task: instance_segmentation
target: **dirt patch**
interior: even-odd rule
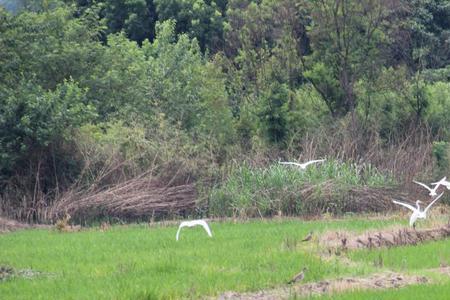
[[[14,269],[10,267],[6,266],[0,266],[0,281],[1,281],[5,280],[14,276]]]
[[[41,276],[54,276],[55,274],[38,271],[31,269],[23,269],[17,270],[11,267],[7,266],[0,266],[0,282],[3,281],[17,277],[28,279],[33,279],[34,277]]]
[[[441,267],[433,270],[433,271],[446,275],[450,276],[450,266],[444,266],[446,267]]]
[[[351,249],[374,248],[410,245],[416,245],[428,241],[432,241],[444,239],[450,237],[450,224],[447,225],[436,228],[420,230],[415,230],[407,228],[394,228],[369,232],[367,232],[361,235],[355,235],[344,231],[340,231],[325,233],[320,239],[320,244],[325,246],[331,254]]]
[[[243,293],[227,292],[219,296],[218,299],[234,299],[257,300],[287,299],[296,296],[304,297],[312,295],[319,295],[327,293],[347,291],[347,290],[368,289],[376,289],[399,288],[409,285],[427,283],[428,279],[422,276],[412,276],[396,273],[387,273],[375,274],[369,277],[363,278],[353,277],[302,284],[285,287],[269,290],[265,290],[253,293]]]

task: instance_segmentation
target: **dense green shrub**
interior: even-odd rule
[[[441,141],[437,142],[433,142],[433,154],[436,160],[437,167],[438,173],[437,175],[442,176],[447,176],[449,171],[450,171],[450,143],[448,142]]]
[[[425,119],[431,127],[436,134],[440,134],[442,137],[448,141],[450,141],[450,83],[446,82],[437,82],[426,86],[426,94],[428,101],[428,106],[425,115]]]
[[[62,141],[69,139],[74,129],[86,122],[95,118],[95,108],[86,103],[86,91],[82,89],[72,81],[67,81],[57,86],[54,91],[46,91],[32,82],[24,81],[14,90],[4,90],[4,98],[0,99],[0,173],[8,173],[26,168],[28,164],[38,163],[32,159],[38,160],[49,155],[48,151],[52,145],[56,145]]]
[[[143,104],[148,106],[136,105],[140,112],[151,109],[159,113],[163,113],[169,122],[195,134],[200,134],[213,137],[223,142],[229,141],[233,136],[233,123],[222,74],[215,66],[204,59],[196,40],[190,40],[187,35],[181,35],[176,42],[175,32],[175,24],[172,20],[157,24],[157,37],[153,43],[144,43],[143,50],[148,58],[148,85],[145,92],[148,98]]]
[[[332,160],[328,160],[324,163],[301,170],[297,167],[276,164],[270,165],[266,168],[255,168],[245,164],[235,167],[228,178],[222,185],[215,188],[210,192],[208,205],[211,215],[218,216],[262,217],[275,215],[280,212],[284,215],[296,215],[309,212],[304,210],[301,193],[306,187],[316,189],[315,196],[321,204],[320,185],[330,181],[337,187],[336,198],[342,197],[346,190],[352,187],[379,187],[392,186],[395,182],[391,176],[383,174],[369,164],[365,165],[360,165]]]
[[[363,80],[358,83],[356,87],[356,92],[360,100],[357,109],[358,116],[364,126],[371,129],[380,134],[382,138],[388,139],[403,132],[405,127],[414,117],[414,111],[408,100],[411,96],[407,83],[407,77],[405,68],[394,69],[390,68],[382,71],[376,82]]]

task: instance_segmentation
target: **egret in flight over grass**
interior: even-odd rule
[[[300,167],[302,169],[307,169],[305,168],[311,164],[315,163],[324,162],[325,160],[326,159],[321,159],[319,160],[312,160],[304,163],[288,162],[279,162],[280,164],[287,165],[294,165]]]
[[[198,226],[198,225],[202,226],[210,237],[212,237],[212,234],[210,229],[206,221],[202,220],[193,220],[191,221],[183,221],[179,226],[178,230],[176,234],[176,239],[178,242],[179,238],[179,234],[182,228],[185,227],[191,227]]]
[[[435,185],[437,186],[441,185],[445,186],[449,191],[450,189],[450,183],[448,180],[447,182],[447,177],[443,177],[440,181],[433,183],[431,183],[431,185]]]
[[[420,203],[423,203],[419,200],[416,201],[416,206],[418,207],[413,207],[412,205],[405,203],[393,200],[393,203],[404,206],[405,207],[409,209],[413,212],[410,218],[410,222],[409,224],[415,228],[415,223],[419,218],[422,219],[426,219],[426,214],[429,209],[444,193],[442,193],[437,197],[422,211],[420,209]]]
[[[430,192],[429,195],[432,196],[436,196],[437,194],[436,192],[440,185],[440,184],[436,183],[436,185],[432,190],[430,187],[423,183],[413,180],[413,182],[419,185],[420,185],[425,188]]]

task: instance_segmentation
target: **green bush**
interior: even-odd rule
[[[388,139],[397,134],[401,134],[404,127],[414,115],[414,111],[410,104],[409,99],[412,97],[408,91],[406,70],[402,68],[398,69],[388,68],[383,70],[375,82],[364,80],[359,81],[356,87],[356,91],[359,98],[359,103],[357,107],[357,114],[359,119],[365,127],[379,133],[382,138]]]
[[[450,83],[446,82],[437,82],[426,86],[426,93],[428,101],[428,106],[425,115],[425,119],[430,126],[436,134],[440,134],[444,139],[450,140]]]
[[[433,145],[433,149],[432,149],[435,160],[436,158],[436,162],[438,169],[438,176],[446,176],[450,170],[450,143],[448,142],[441,141],[437,142],[434,142]]]
[[[331,181],[340,189],[337,193],[338,197],[350,187],[379,187],[392,186],[395,182],[393,178],[380,172],[370,164],[361,165],[333,160],[329,160],[319,165],[310,167],[305,170],[301,170],[297,167],[274,164],[264,168],[253,168],[246,164],[236,167],[222,186],[213,188],[209,195],[209,210],[211,215],[218,216],[231,216],[262,217],[275,215],[280,212],[284,215],[296,215],[308,212],[304,210],[300,192],[305,188],[311,186],[315,189],[314,198],[318,198],[317,203],[321,203],[320,185],[327,182]]]
[[[73,129],[95,118],[95,108],[86,103],[86,91],[80,88],[72,81],[66,81],[62,84],[58,85],[54,91],[46,91],[32,82],[22,81],[16,90],[3,90],[7,93],[4,98],[0,100],[0,174],[25,167],[29,163],[38,163],[32,159],[40,160],[49,155],[50,147],[70,138]]]

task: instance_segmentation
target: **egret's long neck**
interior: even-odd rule
[[[416,205],[419,212],[420,210],[420,205],[418,200],[416,203]]]

